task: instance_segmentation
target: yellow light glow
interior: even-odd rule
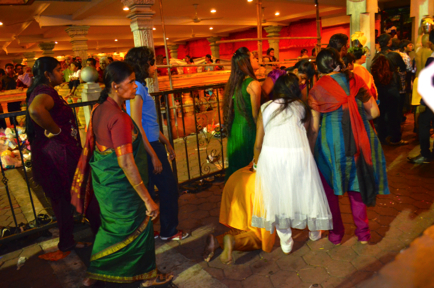
[[[119,40],[117,39],[113,40],[116,42]]]
[[[124,11],[128,11],[130,9],[126,6],[124,6],[123,9]]]
[[[169,40],[169,38],[166,38],[166,40]]]
[[[3,22],[0,22],[0,26],[4,25],[3,24]]]
[[[275,16],[279,16],[280,14],[280,12],[276,12],[275,15]]]
[[[253,0],[247,0],[247,2],[253,2]]]
[[[153,26],[153,30],[156,30],[155,26],[154,28]]]
[[[55,43],[56,44],[58,44],[57,40]]]
[[[216,13],[216,9],[213,9],[209,12],[213,13]]]
[[[213,27],[210,27],[209,30],[213,30]]]

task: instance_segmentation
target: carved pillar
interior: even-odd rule
[[[267,37],[280,37],[280,32],[282,28],[282,26],[269,26],[264,28],[267,33]],[[280,59],[279,54],[279,44],[280,40],[268,40],[269,46],[269,47],[274,49],[274,57],[279,60]]]
[[[38,44],[39,48],[43,51],[42,56],[47,56],[54,57],[54,53],[53,50],[55,46],[55,43],[53,42],[42,42]]]
[[[71,26],[65,29],[65,30],[71,38],[72,49],[74,53],[74,56],[79,56],[82,60],[82,64],[83,68],[85,67],[87,58],[88,58],[88,53],[87,36],[90,26]]]
[[[33,68],[34,62],[35,64],[35,52],[27,52],[23,53],[23,55],[26,59],[27,65],[27,67]]]
[[[131,21],[130,27],[134,37],[134,46],[136,47],[147,46],[154,50],[153,31],[153,17],[155,13],[151,8],[155,3],[155,0],[121,0],[122,4],[128,7],[130,12],[127,16]],[[159,91],[157,74],[156,71],[152,78],[146,79],[148,89],[150,93]]]
[[[210,42],[211,52],[211,54],[213,58],[218,59],[220,58],[219,47],[220,49],[220,44],[218,44],[215,42],[221,40],[221,37],[210,37],[206,39]]]
[[[170,56],[170,58],[174,59],[178,59],[178,51],[179,45],[175,44],[172,44],[167,46],[169,50]]]

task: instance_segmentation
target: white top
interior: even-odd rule
[[[78,78],[79,81],[81,74],[81,69],[80,69],[75,72],[71,74],[70,75],[70,80],[73,78]]]

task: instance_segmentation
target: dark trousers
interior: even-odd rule
[[[407,95],[406,93],[400,93],[400,97],[399,101],[400,99],[399,106],[400,115],[401,117],[400,116],[401,123],[404,119],[404,108]]]
[[[178,219],[178,200],[179,196],[177,183],[168,160],[167,153],[164,145],[158,141],[150,143],[160,161],[161,161],[163,168],[162,172],[159,174],[153,174],[154,169],[150,155],[148,153],[148,171],[149,179],[148,190],[153,199],[155,196],[154,185],[157,186],[159,192],[160,208],[160,223],[161,227],[160,234],[163,237],[171,237],[177,233]]]
[[[401,139],[401,130],[402,110],[400,110],[400,97],[399,92],[395,89],[391,88],[381,87],[378,91],[380,103],[379,107],[380,109],[380,115],[376,121],[377,127],[377,131],[380,141],[385,141],[386,137],[390,135],[390,142],[399,142]]]
[[[434,121],[434,114],[432,110],[428,107],[426,107],[425,111],[420,114],[419,119],[419,139],[421,150],[421,155],[424,157],[429,158],[431,157],[430,144],[430,137],[431,121]],[[423,108],[423,105],[419,106]]]
[[[74,247],[76,243],[74,239],[73,232],[74,227],[73,212],[71,202],[71,198],[69,193],[64,193],[64,195],[60,195],[55,198],[51,198],[52,208],[56,217],[59,230],[59,238],[58,249],[62,251],[66,251],[70,250]]]

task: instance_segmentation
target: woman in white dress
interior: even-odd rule
[[[273,89],[273,100],[262,105],[257,124],[257,131],[254,152],[253,166],[256,171],[256,182],[253,209],[252,226],[265,229],[271,232],[276,228],[280,238],[282,251],[286,254],[291,252],[293,244],[291,228],[302,229],[309,227],[309,237],[313,242],[321,238],[321,230],[332,230],[332,217],[316,164],[311,151],[306,133],[311,115],[310,108],[302,101],[298,78],[295,74],[289,73],[278,78]]]

